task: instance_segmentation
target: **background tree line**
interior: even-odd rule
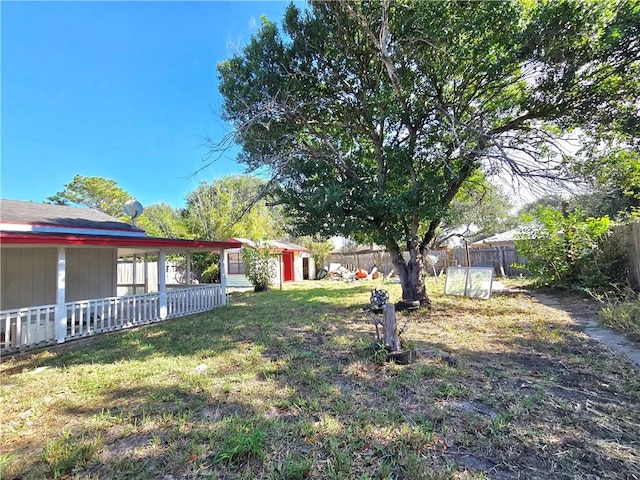
[[[584,179],[594,185],[571,196],[548,193],[518,209],[514,208],[514,193],[498,188],[480,174],[470,178],[459,191],[446,214],[431,247],[436,247],[447,242],[452,236],[462,235],[470,242],[532,222],[544,228],[546,233],[536,241],[520,242],[519,249],[533,260],[530,269],[547,283],[565,283],[569,279],[583,278],[585,285],[606,284],[607,279],[619,283],[623,272],[618,269],[622,260],[609,249],[606,254],[599,251],[592,254],[608,258],[604,276],[602,262],[593,261],[585,253],[594,251],[593,244],[606,239],[614,224],[637,220],[640,216],[638,205],[640,200],[639,179],[623,175],[623,169],[616,169],[614,175],[602,175],[606,182],[595,182],[590,172]],[[269,205],[260,195],[267,182],[252,175],[236,175],[201,183],[185,197],[185,207],[174,207],[166,203],[147,205],[136,223],[150,236],[190,239],[225,240],[231,237],[242,237],[254,240],[283,239],[304,245],[312,251],[318,269],[325,266],[325,261],[333,245],[320,235],[294,237],[295,226],[280,207]],[[115,180],[77,175],[63,190],[45,199],[49,203],[93,208],[125,221],[129,220],[123,209],[123,204],[134,196],[119,187]],[[571,273],[561,237],[549,242],[552,231],[562,231],[569,224],[575,230],[585,231],[585,235],[573,237],[574,269],[582,268],[582,273]],[[217,255],[200,255],[194,258],[196,268],[206,281],[219,278]],[[569,206],[571,215],[562,215],[563,204]],[[638,176],[634,167],[627,170]],[[585,229],[588,223],[593,229]]]

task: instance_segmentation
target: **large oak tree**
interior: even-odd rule
[[[570,1],[434,2],[392,1],[348,2],[312,2],[304,10],[291,4],[280,26],[263,18],[262,27],[241,53],[219,64],[224,117],[234,129],[229,140],[242,145],[240,159],[251,169],[266,169],[272,174],[271,193],[287,207],[301,233],[341,234],[386,245],[402,283],[404,298],[429,303],[423,279],[425,252],[461,186],[481,169],[488,175],[503,172],[529,179],[557,179],[569,174],[558,141],[569,129],[597,122],[600,130],[622,113],[628,126],[637,122],[640,45],[638,39],[638,1]]]

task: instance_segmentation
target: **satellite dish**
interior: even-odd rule
[[[142,214],[143,208],[140,202],[136,200],[130,200],[124,203],[124,210],[127,215],[131,217],[132,221],[132,225],[136,226],[135,225],[135,219]]]

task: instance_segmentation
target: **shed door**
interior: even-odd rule
[[[294,281],[294,260],[292,252],[282,252],[283,270],[283,281]]]

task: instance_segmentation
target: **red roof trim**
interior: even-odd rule
[[[33,234],[0,232],[0,243],[5,244],[30,245],[81,245],[123,247],[142,247],[175,248],[223,249],[240,248],[240,242],[228,241],[212,241],[192,240],[146,237],[109,237],[54,234]]]

